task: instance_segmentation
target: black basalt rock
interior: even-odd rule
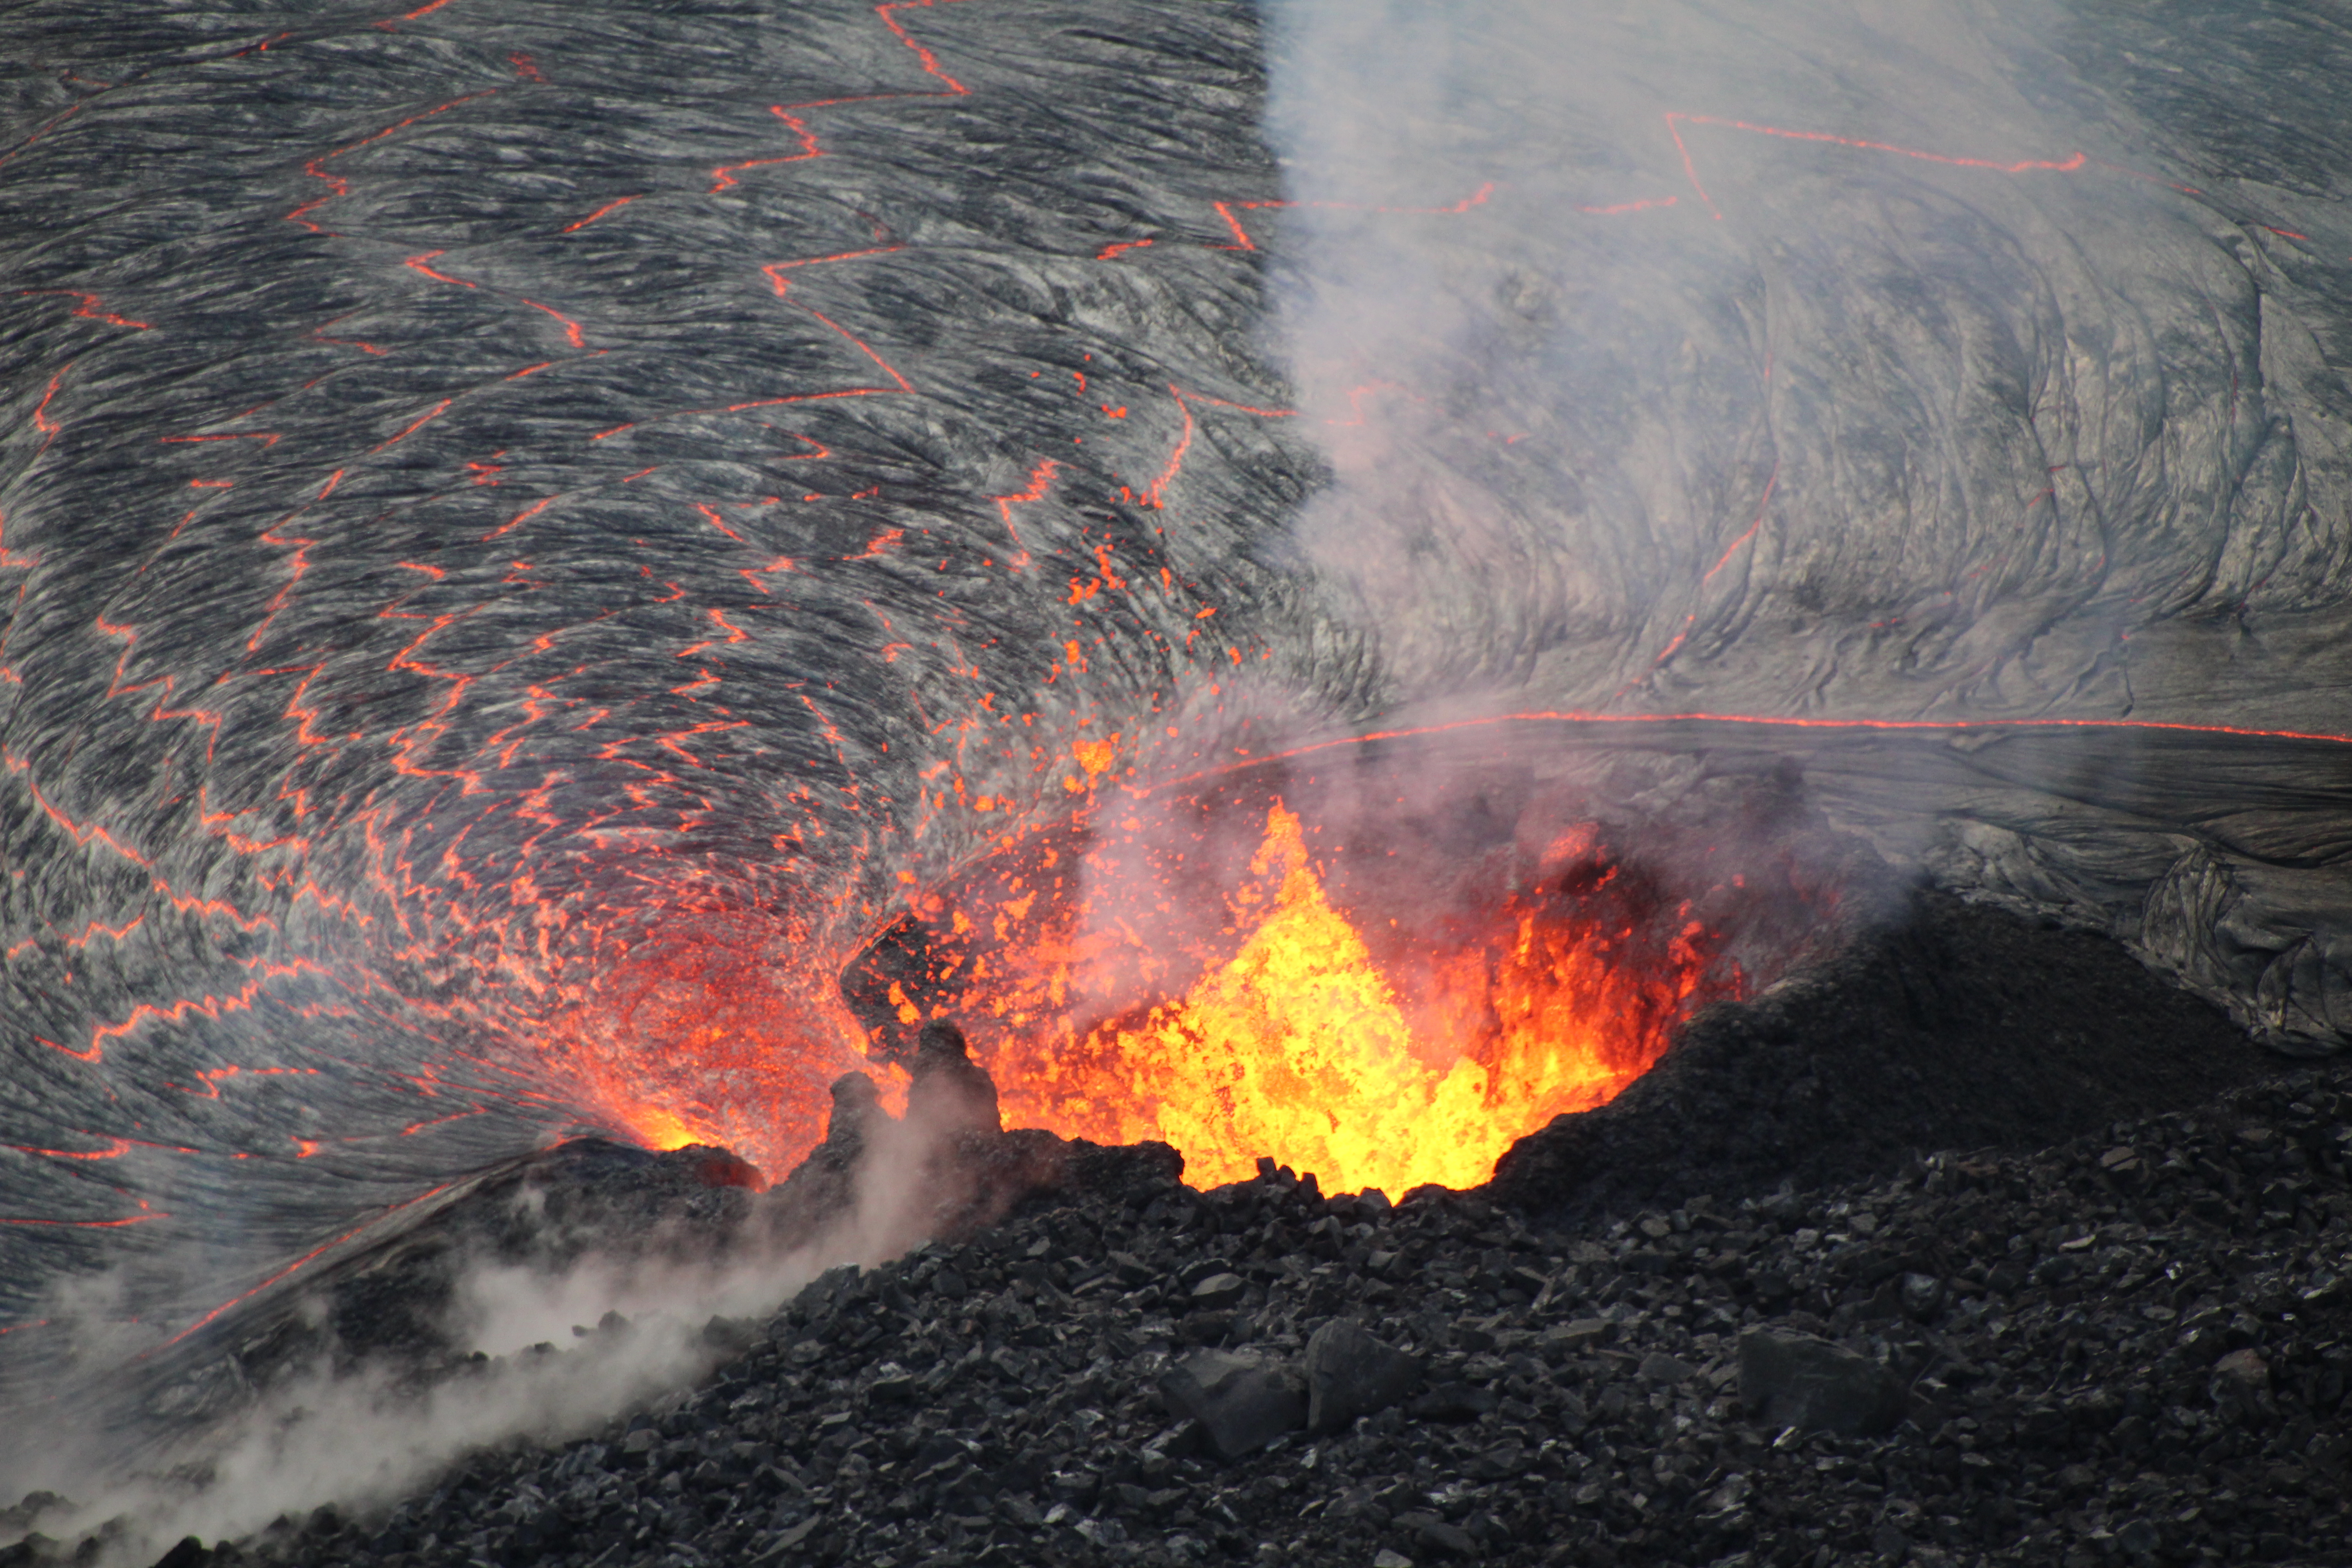
[[[1237,1460],[1307,1424],[1308,1406],[1306,1384],[1295,1371],[1255,1356],[1202,1349],[1186,1357],[1160,1378],[1159,1389],[1171,1414],[1198,1422],[1219,1457]]]
[[[1333,1319],[1308,1338],[1304,1357],[1304,1373],[1309,1395],[1308,1426],[1318,1433],[1339,1432],[1360,1417],[1371,1415],[1404,1400],[1419,1384],[1423,1374],[1421,1360],[1384,1343],[1348,1319]]]
[[[1892,1428],[1903,1415],[1902,1386],[1876,1361],[1807,1333],[1760,1328],[1743,1333],[1738,1343],[1738,1380],[1741,1395],[1770,1426],[1874,1436]]]

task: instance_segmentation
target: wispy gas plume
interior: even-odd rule
[[[1335,479],[1302,509],[1292,559],[1370,655],[1351,668],[1358,714],[1387,720],[1539,710],[1769,720],[1673,743],[1772,749],[1806,760],[1816,792],[1889,853],[1971,893],[2105,929],[2278,1041],[2309,1048],[2337,1040],[2347,909],[2317,817],[2209,836],[2259,774],[2275,809],[2326,772],[2341,720],[2309,675],[2352,630],[2340,584],[2352,552],[2352,455],[2334,362],[2346,237],[2314,163],[2331,131],[2263,113],[2286,55],[2101,7],[2026,0],[1954,9],[1862,3],[1565,5],[1488,0],[1443,7],[1302,0],[1273,6],[1269,121],[1287,201],[1232,215],[1282,266],[1276,300],[1302,414]],[[2020,725],[2011,730],[1806,731],[1835,722]]]
[[[0,1490],[12,1498],[43,1488],[72,1500],[34,1521],[39,1531],[66,1542],[102,1531],[108,1568],[147,1563],[182,1536],[231,1540],[328,1503],[360,1516],[422,1487],[468,1452],[519,1437],[562,1443],[701,1377],[814,1278],[843,1264],[869,1268],[912,1248],[964,1215],[976,1193],[953,1121],[934,1112],[897,1120],[877,1111],[838,1134],[825,1152],[849,1158],[814,1205],[755,1205],[730,1238],[628,1237],[553,1268],[508,1263],[478,1251],[465,1258],[437,1321],[415,1326],[455,1348],[457,1364],[425,1370],[396,1355],[362,1356],[331,1337],[300,1366],[283,1367],[224,1416],[172,1421],[173,1433],[76,1430],[14,1453]],[[56,1292],[50,1310],[88,1322],[106,1339],[65,1383],[107,1391],[106,1372],[136,1380],[152,1336],[142,1343],[100,1281],[86,1280]],[[327,1320],[330,1279],[313,1282],[293,1299],[255,1304],[259,1324],[294,1322],[316,1329]],[[528,1185],[499,1197],[494,1226],[545,1225],[546,1193]],[[239,1342],[220,1344],[218,1372],[235,1379]],[[387,1300],[411,1281],[395,1276]]]
[[[1382,696],[1407,703],[1479,690],[1517,707],[1994,718],[2036,715],[2209,717],[2200,678],[2221,652],[2185,611],[2334,607],[2336,532],[2274,539],[2275,512],[2230,497],[2246,476],[2242,399],[2265,379],[2248,353],[2285,302],[2263,260],[2215,240],[2216,198],[2185,192],[2171,146],[2088,81],[2123,42],[2040,1],[1933,13],[1832,0],[1783,6],[1304,4],[1275,7],[1269,122],[1294,205],[1235,215],[1286,261],[1281,318],[1306,416],[1338,476],[1297,525],[1300,555],[1381,651]],[[2311,502],[2339,529],[2351,494],[2328,427],[2270,350],[2276,439],[2304,442]],[[2273,666],[2263,698],[2284,717],[2302,684]]]

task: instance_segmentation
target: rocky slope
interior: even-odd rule
[[[236,1543],[176,1548],[168,1563],[524,1564],[1212,1563],[1324,1563],[2116,1564],[2347,1562],[2345,1394],[2352,1363],[2352,1080],[2308,1070],[2028,1155],[1930,1154],[1884,1181],[1725,1201],[1703,1196],[1575,1232],[1543,1231],[1477,1194],[1331,1199],[1286,1170],[1196,1194],[1147,1145],[1082,1198],[1050,1197],[960,1246],[933,1245],[875,1271],[829,1273],[772,1321],[711,1323],[737,1350],[704,1382],[565,1447],[476,1454],[429,1493],[360,1517],[326,1509]],[[1334,1431],[1307,1427],[1310,1404],[1330,1420],[1349,1393],[1383,1406]],[[1388,1387],[1370,1336],[1412,1361]],[[4,1560],[37,1563],[66,1548],[32,1538]]]

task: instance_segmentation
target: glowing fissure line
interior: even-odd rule
[[[962,3],[959,0],[887,0],[875,7],[877,15],[900,42],[914,51],[924,71],[940,81],[946,90],[938,94],[884,93],[770,107],[801,139],[803,152],[773,158],[752,160],[713,169],[714,195],[734,184],[733,171],[770,164],[796,162],[824,155],[808,127],[793,110],[906,98],[964,96],[971,89],[945,71],[930,50],[912,38],[894,15],[898,10]],[[864,387],[751,400],[717,409],[691,409],[656,417],[665,419],[717,412],[737,414],[761,407],[886,394],[892,388]],[[815,319],[856,346],[890,378],[898,393],[913,394],[916,388],[872,347],[819,310],[802,305]],[[780,300],[788,296],[788,286],[779,273],[789,268],[888,253],[901,247],[894,245],[863,251],[772,264],[763,268]],[[589,439],[599,442],[650,421],[632,421],[594,434]],[[588,223],[621,203],[616,202],[579,221]]]
[[[94,840],[140,867],[152,868],[152,860],[117,841],[104,827],[94,826],[85,828],[76,823],[48,800],[37,784],[27,776],[26,786],[36,803],[47,816],[71,837],[78,847],[86,847]],[[0,750],[0,763],[13,773],[28,773],[29,759]]]
[[[446,254],[446,249],[436,249],[404,258],[404,266],[436,280],[470,289],[478,289],[478,284],[445,274],[425,264]]]
[[[709,194],[718,195],[738,184],[733,176],[738,171],[809,160],[825,156],[804,121],[790,112],[789,109],[821,107],[813,103],[788,106],[771,105],[771,112],[778,117],[802,140],[803,151],[798,153],[749,160],[712,169],[714,182]],[[902,95],[883,95],[894,98]]]
[[[312,501],[287,515],[259,535],[260,542],[279,547],[294,547],[289,562],[291,575],[267,605],[267,613],[246,645],[247,653],[257,653],[262,640],[308,570],[308,551],[317,541],[305,537],[279,538],[277,531],[299,518],[309,507],[323,501],[331,495],[346,470],[339,468],[331,474]]]
[[[759,408],[851,397],[917,393],[916,387],[866,342],[814,307],[793,302],[797,309],[803,310],[864,353],[892,380],[892,386],[866,386],[754,399],[727,405],[680,410],[616,426],[593,435],[589,440],[597,443],[649,423],[715,413],[738,414]],[[904,247],[894,245],[850,252],[767,264],[760,269],[768,277],[778,298],[789,300],[789,282],[780,276],[782,271],[800,267],[888,254]]]
[[[1708,583],[1727,565],[1734,554],[1755,537],[1766,520],[1771,497],[1777,483],[1778,464],[1777,460],[1769,473],[1760,499],[1759,513],[1748,530],[1733,541],[1701,578],[1702,586]]]
[[[267,915],[247,916],[223,900],[179,893],[160,877],[152,879],[152,889],[180,912],[224,918],[248,933],[264,928],[275,931],[279,929],[274,919]]]
[[[566,226],[558,232],[564,233],[574,232],[590,225],[619,208],[641,198],[643,192],[620,197],[597,208],[584,216]]]
[[[796,570],[796,562],[791,557],[780,557],[761,567],[740,569],[740,574],[760,592],[772,597],[774,592],[761,579],[765,574]]]
[[[931,52],[912,39],[891,14],[898,9],[958,2],[954,0],[894,0],[876,6],[877,14],[899,41],[916,53],[925,71],[942,82],[946,90],[937,93],[889,92],[860,95],[774,106],[770,109],[798,137],[803,150],[795,153],[751,159],[713,168],[710,195],[718,195],[736,185],[737,172],[820,158],[829,155],[820,147],[813,132],[793,110],[820,109],[859,103],[968,95],[969,89],[945,73]]]
[[[5,513],[0,513],[0,568],[13,568],[30,569],[37,566],[40,563],[37,557],[13,552],[7,547],[5,541]]]
[[[45,452],[62,426],[47,416],[48,406],[59,389],[64,376],[71,370],[73,362],[69,362],[51,376],[43,395],[33,411],[32,421],[36,428],[43,434],[44,437],[36,453]]]
[[[142,331],[153,330],[151,323],[133,320],[102,310],[99,294],[51,289],[20,290],[23,297],[41,297],[62,296],[76,299],[79,302],[72,314],[77,317],[94,320]]]
[[[225,433],[179,436],[160,438],[160,444],[186,444],[239,440],[261,440],[266,448],[274,446],[283,437],[280,433]]]
[[[452,0],[427,0],[426,4],[413,11],[397,17],[382,20],[375,24],[380,30],[391,31],[399,21],[414,21],[440,9]]]
[[[1325,201],[1305,202],[1274,199],[1232,203],[1217,201],[1212,204],[1234,237],[1236,243],[1213,248],[1255,252],[1257,247],[1234,211],[1234,207],[1245,211],[1302,207],[1328,210],[1357,211],[1398,215],[1459,216],[1486,202],[1497,186],[1490,180],[1471,195],[1451,205],[1413,207]]]
[[[1187,399],[1180,388],[1171,383],[1169,391],[1178,403],[1183,424],[1178,441],[1165,468],[1145,493],[1142,503],[1153,509],[1164,509],[1167,489],[1178,476],[1195,433],[1195,422]]]
[[[214,1068],[201,1069],[194,1075],[205,1087],[200,1090],[189,1089],[185,1086],[167,1082],[163,1086],[196,1097],[215,1100],[222,1099],[218,1084],[223,1080],[241,1077],[319,1076],[320,1068],[247,1068],[236,1063]]]
[[[405,258],[404,264],[410,268],[436,280],[471,289],[478,289],[481,285],[443,273],[425,264],[446,254],[446,250],[436,249]],[[570,345],[576,348],[584,347],[584,338],[582,327],[577,321],[560,311],[531,299],[517,294],[510,297],[525,305],[549,316],[563,326]],[[547,368],[555,362],[545,362],[509,374],[506,379],[517,379]],[[448,407],[452,400],[445,399],[426,418],[435,417]],[[579,221],[584,225],[607,208]],[[403,438],[411,432],[404,430],[394,441]],[[370,352],[381,353],[370,348]],[[370,345],[361,344],[363,349]],[[635,199],[631,197],[622,201]]]
[[[896,391],[911,395],[916,389],[903,375],[883,359],[876,350],[814,308],[803,305],[800,306],[820,321],[849,341],[896,383]],[[869,389],[856,389],[833,395],[868,395]],[[748,403],[731,407],[729,412],[738,412],[761,404]],[[870,389],[873,393],[887,389]]]
[[[109,1220],[58,1220],[41,1218],[0,1216],[0,1225],[31,1227],[81,1228],[116,1228],[170,1217],[169,1213],[152,1211],[123,1218]]]
[[[1940,164],[2014,174],[2034,172],[2079,172],[2090,163],[2085,153],[2078,151],[2063,161],[2025,160],[2011,163],[1942,154],[1825,132],[1790,130],[1712,116],[1667,110],[1664,118],[1694,190],[1718,222],[1724,217],[1699,177],[1677,122],[1726,128],[1775,138],[1842,146],[1856,150],[1878,152]]]
[[[584,347],[583,329],[577,321],[550,307],[527,298],[522,298],[521,302],[550,316],[564,327],[569,343],[574,348]]]
[[[177,709],[165,706],[175,699],[176,676],[166,674],[152,680],[128,686],[123,683],[128,659],[136,646],[137,629],[127,625],[116,626],[99,616],[95,625],[103,635],[123,637],[125,644],[105,694],[108,699],[135,694],[161,685],[163,692],[147,716],[149,721],[159,722],[175,719],[189,719],[209,727],[213,732],[207,741],[206,762],[210,764],[223,716],[211,710],[196,708]]]
[[[724,639],[712,638],[694,643],[672,656],[678,658],[691,658],[721,642],[731,645],[748,640],[749,634],[728,621],[722,609],[712,607],[706,610],[707,617],[729,634]],[[714,677],[698,684],[719,684]],[[687,689],[673,687],[672,691]]]
[[[960,0],[886,0],[875,9],[887,26],[908,47],[915,51],[925,72],[942,81],[950,96],[967,95],[971,89],[944,71],[929,50],[913,40],[892,14],[902,9],[929,8],[935,5],[960,3]]]
[[[196,1014],[216,1022],[224,1012],[249,1011],[262,984],[256,978],[227,997],[209,995],[194,999],[182,999],[163,1007],[140,1003],[121,1024],[93,1025],[87,1050],[75,1051],[60,1047],[66,1053],[93,1064],[102,1059],[105,1042],[126,1037],[150,1019],[181,1023]]]
[[[1703,574],[1699,584],[1701,592],[1728,564],[1734,556],[1755,538],[1769,515],[1769,502],[1777,483],[1778,463],[1776,459],[1768,476],[1755,521],[1724,550],[1713,565]],[[1694,627],[1700,611],[1696,607],[1686,615],[1681,626],[1652,660],[1648,671],[1653,672],[1666,663],[1682,646]],[[1611,695],[1612,702],[1622,698],[1641,682],[1638,679],[1628,681]]]
[[[1669,195],[1663,198],[1648,198],[1606,205],[1579,205],[1576,210],[1580,213],[1595,216],[1617,216],[1647,210],[1671,207],[1678,204],[1678,196]]]
[[[501,526],[483,535],[478,542],[486,542],[508,533],[543,510],[560,498],[555,495],[542,499],[523,509]]]
[[[1013,566],[1025,569],[1030,563],[1031,558],[1013,520],[1013,508],[1016,505],[1033,503],[1045,498],[1061,465],[1057,459],[1041,460],[1027,476],[1027,488],[1022,491],[993,497],[1016,551]]]
[[[1402,393],[1416,401],[1427,401],[1401,383],[1383,381],[1375,381],[1350,389],[1348,395],[1351,417],[1346,420],[1328,419],[1324,424],[1338,428],[1361,428],[1368,423],[1363,407],[1365,399],[1374,393],[1387,391]],[[1271,415],[1276,411],[1250,410]]]
[[[143,922],[144,916],[142,912],[118,927],[110,927],[94,918],[78,935],[62,939],[61,945],[86,951],[89,942],[102,934],[119,943]],[[39,946],[39,938],[32,937],[24,940],[0,952],[0,960],[12,961],[26,952]],[[159,881],[156,885],[160,889],[163,885]]]
[[[17,1152],[68,1160],[97,1160],[116,1158],[127,1152],[131,1145],[129,1139],[116,1137],[109,1148],[90,1151],[68,1151],[13,1144],[0,1144],[0,1146]]]
[[[304,173],[329,184],[330,192],[289,211],[282,220],[297,223],[316,234],[329,233],[320,226],[308,221],[308,214],[349,193],[350,180],[323,171],[322,164],[386,138],[402,129],[473,100],[496,94],[500,89],[488,89],[455,99],[401,121],[365,138],[333,150],[306,163]],[[447,0],[436,0],[436,5],[445,4]]]
[[[451,405],[454,399],[445,398],[422,416],[391,437],[371,449],[372,454],[381,452],[404,440],[425,425],[441,416]]]
[[[1634,714],[1567,710],[1528,712],[1376,731],[1317,742],[1198,772],[1127,793],[1139,799],[1275,761],[1288,760],[1370,742],[1421,738],[1452,732],[1515,724],[1570,723],[1599,725],[1656,725],[1696,722],[1769,728],[1886,732],[1973,732],[2022,730],[2133,732],[2148,731],[2352,745],[2352,734],[2200,724],[2181,721],[2117,719],[2033,718],[1987,720],[1909,720],[1811,718],[1699,712]]]
[[[22,142],[5,153],[0,153],[0,166],[3,166],[30,148],[58,126],[79,112],[85,103],[77,102],[33,132]]]
[[[156,1349],[166,1349],[191,1336],[233,1309],[284,1279],[330,1250],[359,1236],[393,1216],[426,1201],[460,1184],[453,1181],[435,1187],[415,1198],[385,1209],[361,1225],[308,1252],[263,1279],[257,1285],[205,1313]]]
[[[1197,429],[1190,405],[1193,400],[1264,417],[1296,417],[1297,410],[1260,408],[1196,394],[1188,394],[1172,383],[1168,388],[1178,404],[1184,422],[1176,446],[1161,473],[1138,500],[1139,504],[1154,509],[1164,509],[1166,494],[1180,472]]]
[[[133,1148],[150,1149],[166,1152],[194,1155],[201,1155],[205,1151],[194,1147],[163,1144],[153,1141],[113,1137],[110,1148],[87,1151],[68,1151],[12,1144],[0,1144],[0,1148],[11,1149],[20,1152],[69,1160],[98,1160],[121,1157]]]

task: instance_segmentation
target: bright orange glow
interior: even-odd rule
[[[553,1078],[572,1085],[614,1133],[662,1152],[697,1143],[726,1148],[779,1178],[800,1161],[824,1131],[828,1084],[841,1073],[870,1065],[856,1052],[853,1029],[819,1001],[830,990],[800,980],[788,962],[790,943],[755,921],[683,918],[661,938],[642,943],[587,993],[551,1018],[538,1045]]]
[[[673,1112],[656,1106],[625,1107],[622,1113],[630,1124],[629,1130],[645,1147],[659,1151],[668,1151],[712,1140],[698,1132]]]
[[[1076,1040],[1014,1033],[991,1058],[1009,1125],[1034,1125],[1108,1143],[1162,1138],[1184,1152],[1187,1181],[1203,1187],[1248,1177],[1262,1153],[1318,1175],[1326,1190],[1403,1192],[1426,1182],[1464,1188],[1485,1181],[1510,1143],[1558,1114],[1602,1105],[1654,1063],[1665,1047],[1667,1026],[1710,985],[1703,932],[1695,925],[1654,953],[1629,953],[1630,931],[1611,932],[1594,910],[1580,913],[1569,900],[1509,899],[1474,939],[1456,947],[1406,950],[1381,959],[1329,897],[1310,858],[1299,817],[1276,801],[1268,812],[1265,836],[1229,905],[1237,949],[1178,997],[1098,1025]]]

